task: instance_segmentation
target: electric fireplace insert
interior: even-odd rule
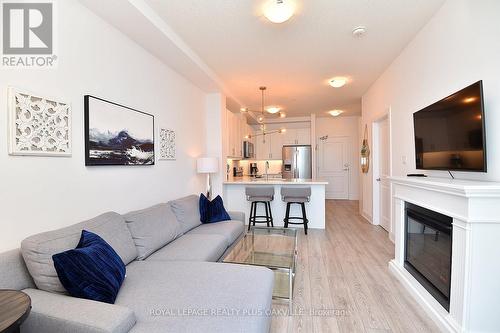
[[[452,218],[447,216],[413,204],[406,202],[405,207],[405,257],[404,268],[449,312],[451,272],[452,236]]]

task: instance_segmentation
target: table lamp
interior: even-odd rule
[[[197,159],[197,172],[200,173],[207,174],[207,193],[206,195],[209,200],[211,199],[211,183],[210,174],[213,173],[217,173],[218,171],[218,159],[214,157],[202,157]]]

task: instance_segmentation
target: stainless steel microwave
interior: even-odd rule
[[[243,141],[243,157],[246,158],[255,158],[255,154],[254,145],[252,142],[248,141]]]

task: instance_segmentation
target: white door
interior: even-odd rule
[[[386,231],[390,232],[390,186],[388,178],[390,174],[390,166],[389,147],[390,143],[389,136],[389,122],[388,118],[386,118],[378,123],[378,146],[379,154],[378,163],[379,177],[377,180],[379,183],[379,223]]]
[[[350,139],[349,137],[331,137],[324,140],[319,140],[318,169],[319,178],[326,180],[328,183],[325,188],[326,192],[325,194],[327,199],[349,199],[349,183],[350,149],[349,145]]]

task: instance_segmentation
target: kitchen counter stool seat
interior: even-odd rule
[[[289,224],[298,225],[303,225],[305,234],[307,235],[308,225],[308,221],[306,213],[305,204],[310,201],[311,193],[311,187],[281,187],[281,193],[282,201],[287,203],[285,216],[284,221],[284,227],[287,228]],[[290,216],[290,209],[292,204],[297,204],[301,206],[302,216]],[[289,220],[299,220],[302,222],[292,222]]]
[[[272,227],[274,226],[273,221],[270,202],[274,199],[274,187],[246,187],[245,192],[247,200],[251,202],[248,230],[250,230],[252,224],[254,226],[258,223],[266,223],[267,227],[271,226]],[[264,204],[265,211],[265,215],[257,215],[257,208],[258,204]]]

